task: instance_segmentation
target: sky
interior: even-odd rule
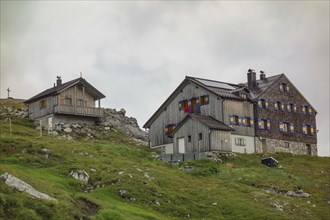
[[[302,93],[318,112],[317,121],[319,156],[330,155],[329,144],[329,1],[166,1],[1,1],[1,83],[0,98],[7,98],[7,88],[10,87],[10,97],[27,99],[52,86],[59,74],[64,82],[78,78],[82,72],[83,77],[107,97],[101,101],[101,106],[127,110],[127,115],[137,118],[141,127],[184,79],[186,75],[234,83],[247,82],[246,74],[248,69],[262,70],[269,76],[284,73]]]

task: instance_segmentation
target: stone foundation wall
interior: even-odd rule
[[[281,140],[275,139],[270,139],[268,138],[260,140],[261,139],[257,137],[255,138],[256,142],[256,152],[259,153],[266,153],[285,152],[290,153],[298,155],[308,155],[317,156],[317,145],[315,144],[308,144],[300,142],[288,141]],[[289,147],[287,147],[285,143],[289,143]]]

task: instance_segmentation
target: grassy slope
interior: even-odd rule
[[[282,154],[274,155],[283,167],[279,169],[271,169],[260,164],[261,155],[250,155],[238,154],[238,157],[220,164],[210,161],[200,161],[188,162],[184,165],[195,165],[197,169],[191,172],[186,172],[178,167],[173,167],[152,158],[150,150],[132,145],[128,137],[120,133],[111,133],[96,140],[76,140],[72,141],[58,140],[53,137],[45,135],[40,138],[39,133],[34,127],[32,122],[20,119],[13,119],[13,131],[10,136],[8,123],[1,120],[0,125],[1,132],[0,149],[0,174],[8,172],[27,182],[38,190],[56,198],[59,202],[48,202],[35,199],[24,193],[15,192],[0,181],[0,219],[71,219],[81,217],[86,219],[88,214],[81,210],[75,201],[82,197],[101,206],[96,214],[90,217],[94,219],[178,219],[189,216],[193,219],[324,219],[330,218],[329,167],[330,159]],[[286,190],[301,188],[306,192],[313,194],[311,198],[305,199],[290,197],[279,194],[268,193],[264,190],[277,187]],[[90,175],[90,184],[85,184],[68,176],[72,168],[85,169]],[[44,146],[52,151],[52,155],[47,159],[39,152]],[[89,193],[84,192],[85,188],[97,184],[105,185]],[[122,188],[127,189],[127,198],[121,198],[118,192]],[[271,206],[274,202],[285,207],[280,211]],[[149,179],[144,176],[146,172],[155,179]],[[81,156],[79,152],[87,152],[88,156]],[[134,197],[136,201],[129,201],[130,196]],[[16,150],[8,150],[10,146],[14,146]],[[97,172],[91,172],[92,167]],[[125,173],[119,176],[120,171]],[[155,203],[160,202],[160,206]],[[212,205],[216,201],[216,206]]]

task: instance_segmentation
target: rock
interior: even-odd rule
[[[72,131],[72,129],[68,127],[64,129],[64,132],[71,133]]]
[[[40,199],[51,200],[56,200],[48,195],[40,192],[36,190],[31,186],[25,182],[12,175],[8,173],[5,173],[0,176],[0,179],[3,179],[7,185],[21,192],[25,192],[36,198]]]
[[[212,204],[213,206],[217,206],[217,202],[213,202]]]
[[[76,179],[82,181],[86,183],[88,183],[89,179],[89,175],[88,174],[85,170],[75,169],[76,170],[72,170],[69,175],[70,176],[71,176]]]
[[[121,189],[120,188],[119,193],[121,197],[125,197],[126,193],[127,193],[126,189]]]
[[[49,159],[47,158],[51,155],[51,151],[50,150],[46,148],[43,148],[39,151],[41,151],[41,153],[45,155],[46,159]]]
[[[154,177],[149,176],[149,174],[148,173],[144,173],[144,177],[148,178],[149,180],[150,181],[154,179]]]
[[[73,137],[69,135],[67,135],[67,140],[73,140]]]
[[[108,131],[112,128],[108,127],[104,127],[105,132],[106,131]]]
[[[122,108],[122,109],[119,110],[119,113],[124,116],[125,116],[126,112],[126,110]]]
[[[129,198],[130,201],[135,202],[136,200],[136,198],[132,196]]]
[[[92,168],[89,170],[92,172],[96,172],[96,169]]]
[[[121,171],[122,172],[118,172],[118,175],[123,175],[125,173]]]
[[[184,166],[182,169],[185,171],[191,171],[195,170],[195,167],[193,166]]]
[[[280,211],[283,211],[283,206],[276,203],[275,203],[270,206],[274,208],[275,208]]]
[[[155,203],[157,206],[160,206],[160,204],[158,200],[156,200]]]
[[[132,178],[133,178],[132,174],[128,174],[129,177]]]

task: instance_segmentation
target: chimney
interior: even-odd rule
[[[56,86],[58,86],[62,84],[62,81],[60,76],[57,76]]]
[[[256,72],[254,70],[250,69],[249,69],[247,74],[248,84],[248,89],[253,89],[256,85]]]
[[[265,75],[264,71],[261,70],[260,73],[260,80],[264,80],[266,77],[266,73]]]

